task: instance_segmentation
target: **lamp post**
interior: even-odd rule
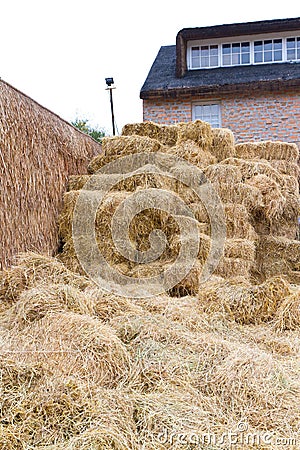
[[[114,115],[113,102],[112,89],[115,89],[114,85],[114,81],[112,77],[108,78],[105,78],[107,88],[105,89],[110,91],[110,99],[111,111],[112,123],[113,135],[115,135],[115,124]]]

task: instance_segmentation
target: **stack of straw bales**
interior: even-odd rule
[[[9,265],[17,253],[32,249],[38,251],[53,254],[57,252],[58,244],[57,221],[62,205],[62,197],[69,175],[74,174],[85,173],[88,161],[94,156],[101,151],[101,146],[95,141],[72,126],[56,115],[40,105],[2,80],[0,80],[0,146],[1,150],[0,167],[1,188],[0,193],[0,239],[1,243],[0,254],[0,268]]]
[[[30,448],[67,450],[112,449],[122,450],[200,448],[215,448],[232,433],[240,434],[242,421],[247,439],[242,448],[262,448],[264,436],[272,436],[272,447],[281,450],[287,447],[283,437],[289,440],[290,448],[296,449],[300,440],[299,367],[300,292],[299,241],[295,240],[299,210],[297,151],[296,146],[281,143],[235,144],[231,130],[213,130],[207,123],[198,121],[169,127],[151,123],[126,125],[120,137],[104,138],[103,152],[89,163],[89,174],[71,176],[58,231],[64,243],[63,252],[53,258],[33,253],[21,254],[14,266],[0,273],[0,387],[1,391],[0,430],[2,447],[8,450]],[[109,162],[133,153],[158,151],[185,158],[200,167],[223,201],[227,230],[223,256],[214,274],[206,283],[199,285],[199,277],[211,246],[209,213],[192,190],[181,183],[166,177],[162,166],[153,167],[150,175],[129,166],[121,168],[131,176],[120,181],[105,197],[96,214],[95,225],[98,246],[112,267],[132,277],[155,275],[172,264],[182,244],[176,218],[151,207],[136,216],[129,227],[130,238],[138,250],[144,251],[149,248],[149,232],[158,227],[166,234],[166,249],[159,259],[146,266],[130,262],[113,247],[110,225],[115,208],[134,193],[149,187],[175,192],[192,211],[201,237],[197,262],[186,278],[169,292],[150,298],[123,298],[104,291],[86,276],[77,260],[72,239],[72,220],[77,199],[92,175]],[[173,166],[170,171],[175,175],[180,172],[180,166]]]
[[[131,154],[161,152],[182,158],[201,169],[218,194],[224,206],[226,220],[227,236],[224,252],[215,274],[224,278],[239,276],[261,282],[268,276],[281,273],[295,281],[297,268],[290,266],[290,270],[270,270],[270,264],[262,264],[260,255],[265,237],[271,235],[276,240],[277,236],[295,240],[298,228],[299,202],[298,168],[297,164],[298,152],[296,145],[278,142],[245,143],[235,145],[233,134],[229,129],[213,129],[206,122],[197,121],[173,126],[158,125],[150,122],[125,125],[121,136],[103,139],[103,152],[91,161],[88,167],[90,175],[70,177],[69,191],[65,196],[65,206],[60,222],[61,237],[65,243],[61,258],[71,269],[80,270],[80,266],[76,260],[71,236],[73,212],[79,192],[98,170],[103,168],[106,164]],[[122,255],[114,251],[109,224],[117,206],[137,190],[147,188],[161,188],[177,194],[192,211],[198,223],[199,232],[204,236],[210,236],[211,229],[207,212],[203,204],[194,191],[179,181],[167,178],[160,167],[153,166],[151,175],[143,173],[143,167],[134,172],[130,166],[122,168],[128,177],[114,186],[98,212],[96,220],[96,238],[104,256],[111,263],[122,267],[122,273],[145,273],[145,268],[141,269],[126,261]],[[174,256],[174,249],[171,244],[176,242],[176,226],[157,210],[152,210],[140,214],[131,229],[131,238],[139,250],[147,250],[149,233],[155,228],[161,228],[168,237],[168,250],[160,262],[168,265]],[[180,163],[170,169],[170,173],[176,177],[182,170]],[[197,278],[194,288],[182,291],[194,294],[198,288]],[[272,255],[272,265],[278,265]]]

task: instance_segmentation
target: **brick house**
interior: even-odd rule
[[[200,119],[209,122],[215,127],[229,127],[234,133],[237,141],[272,139],[300,143],[300,18],[290,18],[196,28],[184,28],[177,34],[176,45],[161,47],[140,92],[140,96],[143,101],[143,120],[169,124],[176,122]]]

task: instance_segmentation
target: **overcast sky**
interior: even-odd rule
[[[142,121],[142,102],[139,98],[139,92],[161,45],[175,45],[177,31],[183,28],[270,19],[300,17],[300,4],[298,0],[290,0],[281,2],[253,0],[249,2],[231,0],[199,1],[152,0],[148,2],[133,0],[111,0],[107,2],[96,0],[0,0],[0,77],[68,121],[73,121],[77,117],[89,119],[91,125],[105,128],[108,134],[112,133],[109,94],[105,89],[105,78],[110,76],[114,78],[116,88],[113,93],[116,123],[120,133],[124,124]]]

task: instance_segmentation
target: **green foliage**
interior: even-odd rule
[[[95,128],[90,126],[87,119],[82,119],[76,118],[75,122],[71,122],[73,126],[77,128],[81,131],[87,134],[97,141],[101,143],[102,139],[105,135],[105,134],[104,130],[97,127]]]

